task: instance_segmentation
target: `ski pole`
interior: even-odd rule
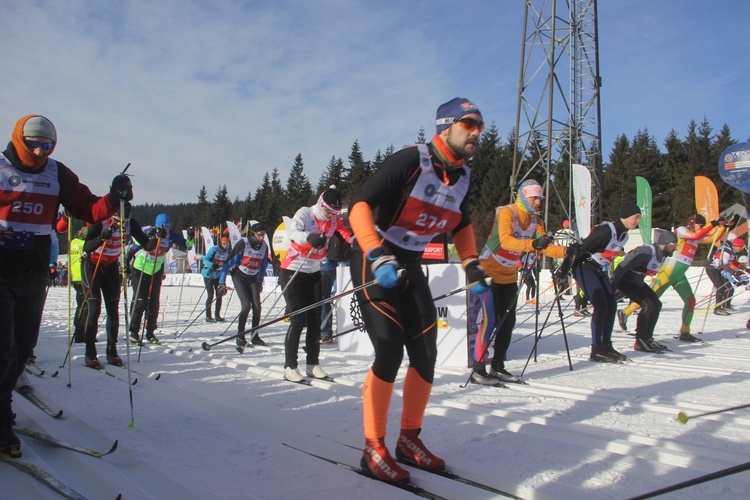
[[[451,291],[438,296],[432,298],[433,302],[435,302],[457,294],[467,290],[480,283],[480,281],[476,281],[463,286],[461,286]],[[489,277],[484,280],[486,286],[492,286],[492,279]]]
[[[489,339],[486,346],[485,346],[481,355],[477,361],[484,359],[485,356],[490,346],[493,342],[496,336],[499,329],[502,325],[508,316],[512,308],[511,305],[505,312],[500,320],[494,328],[492,334]],[[468,386],[476,369],[476,363],[472,363],[472,367],[471,371],[467,380],[464,384],[459,386],[460,388],[464,388]],[[517,302],[519,296],[521,291],[520,286],[518,289],[513,300]]]
[[[309,251],[303,260],[301,265],[295,271],[292,276],[286,284],[282,289],[269,310],[269,313],[274,310],[275,306],[283,295],[286,290],[304,266],[309,258],[310,254]]]
[[[226,316],[228,311],[228,308],[230,304],[232,299],[235,292],[235,288],[233,287],[231,292],[229,298],[226,303],[225,306],[224,316]]]
[[[709,303],[705,310],[697,314],[707,315],[711,310],[714,310],[720,306],[740,296],[746,292],[748,288],[744,288],[746,289],[740,291],[737,295],[733,295],[714,304]],[[729,287],[734,291],[745,285],[735,286],[729,284]],[[704,325],[705,327],[705,320]]]
[[[142,327],[137,362],[140,362],[141,353],[142,351],[144,334],[147,330],[147,323],[150,327],[151,316],[150,311],[151,295],[156,274],[157,260],[159,256],[159,251],[161,240],[157,235],[157,240],[155,250],[155,254],[152,268],[152,272],[146,297],[144,311],[144,319]],[[153,319],[154,321],[158,321],[158,311],[157,313],[157,318]],[[145,270],[145,264],[144,266],[144,272]]]
[[[185,328],[183,331],[178,334],[177,334],[175,338],[178,338],[183,334],[194,324],[196,320],[198,320],[205,311],[209,309],[212,304],[214,303],[215,299],[214,299],[205,307],[203,309]]]
[[[724,477],[748,470],[750,470],[750,462],[746,463],[724,469],[682,482],[654,491],[641,495],[633,497],[629,500],[641,500],[650,498],[661,495],[688,487]]]
[[[745,408],[750,408],[750,404],[745,404],[736,406],[718,410],[711,411],[689,416],[684,412],[679,412],[677,418],[678,421],[685,424],[691,419],[705,416],[709,415],[722,413]]]
[[[232,320],[225,329],[220,335],[222,336],[226,334],[231,328],[234,323],[239,317],[240,313],[238,313]],[[271,293],[279,287],[278,283],[269,294],[267,294],[265,298],[261,300],[261,308],[263,304],[269,297],[270,297]],[[236,286],[233,289],[234,292],[234,289]]]
[[[89,296],[98,272],[101,259],[99,259],[96,264],[91,279],[88,283],[87,290],[82,302],[83,303],[87,302]],[[72,347],[73,339],[71,338],[68,346],[68,350],[66,351],[66,355],[63,362],[60,366],[60,368],[64,368],[70,355],[70,352]],[[100,254],[103,252],[106,241],[99,247]],[[85,274],[82,269],[82,285]],[[76,323],[80,321],[80,317],[75,317]],[[83,308],[79,312],[79,316],[82,314]],[[69,385],[71,382],[69,379]],[[88,313],[88,307],[87,310]]]
[[[183,259],[185,262],[183,265],[181,277],[180,290],[178,302],[177,315],[175,321],[175,328],[179,323],[179,319],[180,315],[183,292],[185,277],[185,267],[186,263],[186,259]]]
[[[378,283],[376,279],[369,282],[339,294],[281,316],[252,328],[243,331],[231,336],[212,343],[207,342],[203,342],[202,347],[206,351],[210,350],[213,346],[223,343],[236,338],[242,335],[253,332],[253,337],[257,331],[261,329],[294,316],[305,313],[318,307],[326,303],[332,302],[342,297],[365,289]]]
[[[68,218],[67,242],[68,246],[68,291],[68,348],[66,352],[66,361],[68,356],[69,357],[73,339],[72,331],[71,310],[71,304],[72,296],[71,298],[72,278],[72,270],[70,260],[70,249],[72,238],[72,224],[70,218]],[[72,388],[72,367],[68,366],[68,382],[67,387]],[[80,254],[79,256],[79,268],[80,266]]]
[[[195,312],[202,299],[202,298],[206,291],[206,288],[204,287],[193,309],[189,315],[189,317],[193,317],[192,316]],[[203,313],[202,311],[201,314]]]
[[[125,331],[129,332],[129,321],[127,291],[127,276],[125,268],[125,240],[124,236],[125,210],[124,200],[120,200],[121,224],[121,264],[123,287]],[[134,406],[132,386],[132,374],[130,362],[130,341],[126,338],[126,352],[127,364],[128,384],[131,421],[128,428],[135,428],[134,413]],[[130,165],[129,162],[123,173],[124,173]]]
[[[480,282],[477,281],[458,288],[433,298],[433,303],[443,299],[462,292],[467,290]],[[350,328],[343,332],[332,335],[332,338],[336,338],[350,333],[356,330],[365,331],[365,326],[364,322],[363,322],[351,328]],[[492,285],[491,284],[491,278],[487,278],[485,281],[488,286]]]
[[[356,330],[363,331],[365,331],[365,327],[364,323],[361,323],[348,329],[343,332],[332,335],[332,339],[351,333]]]

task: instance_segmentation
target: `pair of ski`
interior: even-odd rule
[[[253,349],[257,347],[262,347],[268,344],[254,344],[251,342],[249,342],[243,346],[237,345],[235,349],[241,354],[244,354],[245,350],[249,347],[249,348]]]
[[[519,377],[515,377],[515,380],[506,380],[493,377],[489,376],[483,378],[484,380],[480,381],[476,380],[473,376],[470,379],[470,383],[478,385],[487,387],[504,388],[509,388],[507,384],[524,385],[528,385],[528,383]]]
[[[24,392],[16,390],[16,392],[45,413],[53,418],[58,418],[62,417],[63,413],[62,409],[58,410],[54,410],[34,391],[28,391]]]
[[[90,366],[84,365],[84,366],[93,370],[101,373],[105,375],[127,383],[128,381],[115,375],[115,374],[104,369],[102,365],[94,366]],[[135,386],[138,382],[138,378],[134,378],[131,385]],[[115,366],[124,369],[128,369],[123,365],[119,365],[115,364],[110,366]]]
[[[94,370],[102,373],[106,375],[127,383],[127,380],[118,376],[113,373],[108,371],[101,365],[97,367],[90,367],[83,365]],[[127,371],[127,367],[123,364],[118,364],[108,363],[110,365]],[[131,373],[141,376],[146,376],[141,373],[131,369]],[[135,386],[138,381],[137,377],[132,380],[131,385]],[[161,373],[158,373],[154,379],[155,380],[159,380],[161,376]]]
[[[26,362],[25,371],[30,374],[38,377],[42,377],[47,371],[39,365],[37,363],[35,360],[30,360]],[[59,372],[57,370],[49,376],[53,378],[57,376]]]
[[[41,467],[31,461],[20,458],[13,458],[0,454],[0,459],[32,477],[66,498],[71,499],[85,499],[85,497],[58,479]],[[117,449],[118,441],[116,440],[110,449],[105,452],[100,452],[81,446],[63,441],[44,433],[26,428],[17,428],[13,430],[19,434],[50,445],[80,453],[97,458],[103,457],[112,453]]]
[[[312,381],[321,381],[333,383],[336,381],[331,377],[327,376],[323,378],[314,378],[316,377],[305,378],[299,381],[295,381],[289,380],[285,378],[283,380],[293,383],[302,385],[313,386]]]
[[[348,463],[306,450],[297,447],[286,443],[281,443],[285,446],[315,458],[329,463],[358,474],[380,482],[409,492],[419,497],[437,500],[445,500],[445,497],[421,487],[409,481],[396,483],[382,480],[374,476],[368,471],[361,467],[357,467]],[[486,484],[463,477],[447,469],[439,470],[420,469],[419,469],[451,480],[507,498],[520,499],[515,495]],[[353,449],[360,450],[348,444],[333,441],[343,446]]]

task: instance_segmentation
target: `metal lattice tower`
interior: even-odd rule
[[[561,204],[565,213],[570,214],[572,193],[558,193],[549,180],[564,168],[570,178],[571,163],[578,163],[590,167],[592,180],[592,217],[601,220],[601,201],[599,197],[602,171],[600,109],[597,4],[597,0],[525,0],[524,23],[516,119],[516,144],[511,182],[511,195],[515,193],[518,185],[534,171],[536,178],[541,168],[546,179],[545,218],[546,222],[550,202]]]

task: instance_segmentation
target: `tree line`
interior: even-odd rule
[[[718,189],[722,209],[742,201],[740,193],[720,179],[717,166],[721,152],[738,141],[732,139],[729,127],[725,123],[716,134],[705,118],[701,123],[690,122],[684,139],[673,129],[662,142],[664,153],[647,129],[639,130],[631,140],[624,133],[616,138],[597,182],[602,203],[602,220],[615,220],[623,202],[636,202],[636,176],[644,177],[652,187],[652,227],[671,228],[682,224],[695,212],[694,176],[703,175],[713,180]],[[341,156],[333,155],[314,187],[305,171],[302,153],[296,155],[287,180],[283,182],[277,168],[264,174],[259,187],[244,198],[230,199],[226,184],[218,186],[211,200],[205,184],[199,189],[196,202],[175,204],[146,204],[133,206],[133,216],[143,224],[151,224],[158,213],[169,213],[173,229],[204,226],[213,227],[231,221],[254,219],[263,222],[271,234],[285,215],[291,217],[300,207],[314,204],[321,192],[331,185],[336,185],[345,200],[350,200],[366,177],[379,168],[387,156],[395,152],[392,145],[377,151],[372,160],[365,160],[359,143],[355,139],[345,163]],[[473,180],[470,195],[470,206],[479,248],[483,246],[491,228],[496,207],[511,202],[510,180],[513,169],[515,131],[502,138],[492,123],[482,135],[476,156],[469,163]],[[551,190],[548,194],[548,231],[558,230],[570,211],[570,174],[565,154],[550,170]],[[544,153],[544,144],[539,143],[532,153],[523,158],[524,165],[538,165],[530,169],[522,166],[520,170],[544,185],[546,173],[536,160]],[[425,130],[421,128],[414,143],[427,143]]]

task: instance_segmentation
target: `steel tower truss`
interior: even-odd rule
[[[560,193],[550,181],[565,168],[570,179],[571,164],[578,163],[588,166],[592,175],[592,217],[599,221],[601,214],[600,190],[602,167],[601,153],[600,96],[601,79],[599,74],[597,0],[525,0],[524,22],[516,118],[516,144],[511,182],[511,196],[515,193],[518,185],[532,174],[537,179],[543,171],[545,180],[545,224],[550,203],[560,203],[565,213],[570,215],[572,192]]]

